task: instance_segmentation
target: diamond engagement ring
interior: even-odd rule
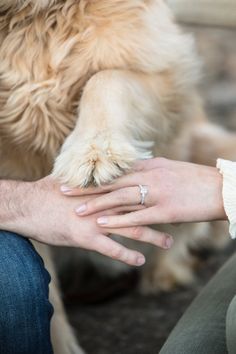
[[[141,198],[141,205],[144,205],[145,203],[145,198],[148,193],[148,187],[144,185],[139,185]]]

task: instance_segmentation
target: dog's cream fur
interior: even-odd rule
[[[196,91],[199,69],[199,63],[191,36],[182,33],[173,21],[172,16],[163,0],[0,0],[0,177],[5,178],[15,178],[27,180],[35,180],[53,171],[55,177],[72,186],[86,186],[90,183],[106,183],[130,169],[135,159],[148,158],[153,154],[182,159],[190,159],[193,141],[197,146],[198,137],[193,127],[205,127],[206,123]],[[191,258],[188,251],[188,240],[182,238],[175,250],[160,256],[151,280],[152,286],[168,287],[175,282],[185,283],[191,279]],[[53,300],[60,315],[53,325],[56,341],[57,353],[79,353],[72,333],[67,324],[58,293],[53,282],[54,295]],[[67,341],[57,335],[55,329],[62,320]],[[53,271],[49,255],[46,260]]]
[[[99,183],[107,182],[131,166],[132,162],[138,158],[150,156],[150,141],[158,139],[158,145],[174,139],[181,124],[185,125],[194,104],[193,92],[196,80],[196,60],[192,38],[182,34],[172,21],[171,16],[163,1],[125,0],[69,0],[65,1],[14,1],[14,6],[3,12],[0,20],[2,41],[0,57],[1,93],[0,131],[1,137],[8,140],[6,145],[3,141],[1,159],[6,165],[3,173],[5,177],[38,178],[51,170],[54,159],[65,138],[69,135],[57,160],[54,171],[55,176],[72,185],[85,185],[92,181]]]

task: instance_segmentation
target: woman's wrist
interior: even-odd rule
[[[233,162],[221,159],[217,159],[217,167],[222,176],[223,183],[222,192],[222,196],[225,212],[230,223],[230,229],[229,229],[231,237],[236,240],[236,162]]]
[[[223,191],[223,178],[222,176],[216,168],[215,186],[216,196],[216,220],[228,220],[225,210],[224,205],[222,189]]]

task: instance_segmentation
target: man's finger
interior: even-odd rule
[[[99,235],[94,238],[93,246],[92,244],[93,251],[94,250],[98,252],[115,260],[117,260],[132,266],[142,266],[145,262],[145,258],[141,253],[127,248],[108,237],[103,235]]]
[[[172,236],[169,235],[158,231],[148,227],[137,226],[133,226],[135,227],[116,229],[106,229],[108,232],[117,234],[124,237],[138,241],[149,243],[164,249],[169,249],[173,244],[173,240]]]

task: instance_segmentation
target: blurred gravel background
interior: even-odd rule
[[[203,264],[199,272],[196,284],[190,289],[180,289],[171,294],[163,294],[156,296],[143,296],[134,290],[130,290],[109,299],[95,303],[93,298],[87,305],[83,301],[79,304],[71,303],[66,305],[70,319],[76,330],[81,344],[88,354],[154,354],[158,353],[167,336],[188,305],[207,281],[235,250],[236,246],[232,241],[227,250],[210,256]],[[200,53],[205,63],[201,89],[209,116],[214,120],[231,130],[236,130],[236,31],[206,27],[186,27],[186,31],[194,32]],[[123,279],[123,290],[127,287],[131,288],[135,278]]]

